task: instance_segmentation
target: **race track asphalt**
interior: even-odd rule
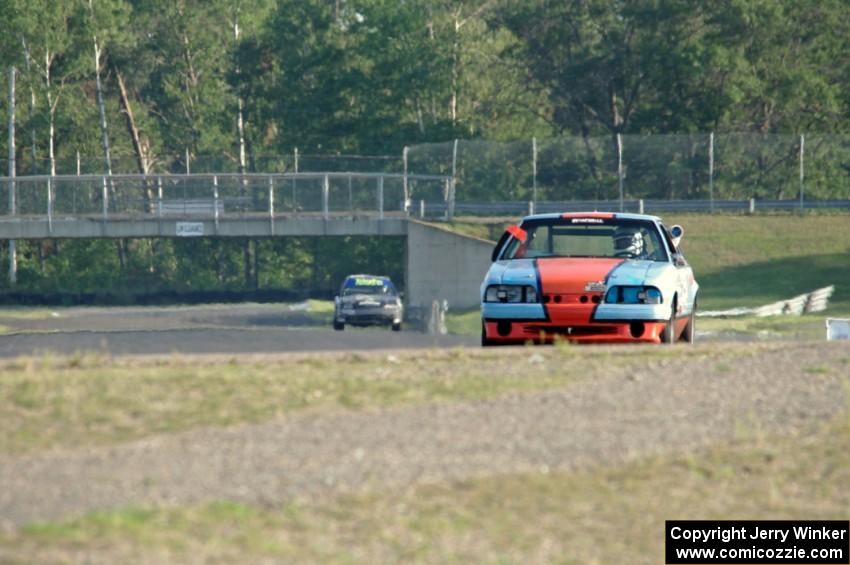
[[[0,335],[0,358],[42,354],[50,352],[66,354],[91,351],[114,355],[278,353],[283,352],[340,351],[470,346],[478,345],[478,337],[449,335],[433,336],[409,329],[399,332],[381,328],[347,328],[342,332],[333,331],[326,322],[302,310],[292,310],[286,305],[245,304],[191,307],[111,308],[74,308],[41,312],[37,315],[14,313],[5,318],[0,313],[0,323],[6,328],[6,335]]]
[[[258,353],[363,350],[467,346],[477,345],[478,339],[465,336],[430,336],[411,331],[398,333],[359,329],[341,332],[294,328],[286,330],[221,330],[213,329],[189,330],[92,332],[86,331],[41,334],[19,334],[0,337],[0,357],[13,357],[51,352],[68,354],[84,351],[93,351],[119,355],[157,354]]]

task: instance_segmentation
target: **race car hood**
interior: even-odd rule
[[[498,261],[492,265],[485,280],[485,284],[522,284],[535,285],[537,280],[535,261],[531,259],[518,259],[516,260],[510,260]]]
[[[610,286],[617,285],[637,286],[649,284],[661,277],[669,267],[667,263],[626,259],[586,257],[543,257],[535,259],[515,259],[511,261],[497,261],[491,266],[485,284],[528,284],[533,285],[539,280],[541,292],[556,294],[571,294],[584,292],[586,284],[597,282]]]
[[[541,289],[543,293],[561,294],[575,294],[584,292],[587,283],[604,283],[610,274],[624,262],[622,259],[610,258],[542,258],[537,261],[540,278]]]
[[[584,293],[588,283],[602,283],[608,285],[639,285],[650,284],[662,275],[668,267],[666,263],[642,260],[627,260],[616,258],[579,258],[554,257],[550,258],[525,259],[498,261],[492,265],[484,284],[534,284],[539,281],[540,290],[545,293],[560,294]]]
[[[611,271],[607,280],[608,286],[620,285],[627,286],[634,286],[651,285],[656,281],[670,269],[669,264],[663,262],[640,260],[628,260],[623,262]]]

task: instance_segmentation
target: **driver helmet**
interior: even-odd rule
[[[620,226],[615,229],[613,237],[614,251],[614,255],[618,257],[639,257],[643,255],[644,251],[644,238],[639,228],[630,226]]]

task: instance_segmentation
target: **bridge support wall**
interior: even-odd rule
[[[481,239],[463,235],[438,227],[409,219],[407,229],[406,301],[413,307],[427,307],[435,300],[447,300],[451,309],[463,309],[479,307],[480,302],[480,285],[490,264],[490,257],[494,243]]]

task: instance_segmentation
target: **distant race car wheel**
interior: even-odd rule
[[[402,326],[401,322],[397,323],[393,323],[391,327],[392,331],[396,332],[400,331]]]
[[[674,299],[672,306],[670,318],[666,323],[661,335],[661,342],[665,344],[672,344],[675,340],[675,317],[677,309],[677,304]]]
[[[344,326],[345,326],[344,322],[340,322],[334,321],[333,324],[333,329],[337,331],[340,331],[344,330]]]

